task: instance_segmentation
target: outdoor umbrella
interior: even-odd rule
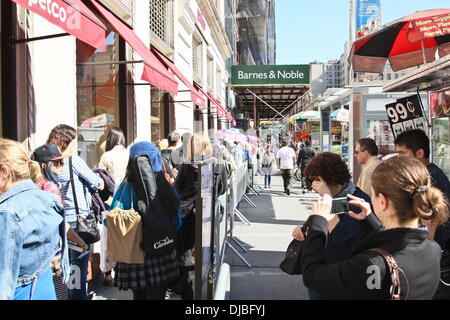
[[[311,110],[309,111],[303,112],[300,117],[302,119],[313,121],[319,121],[320,119],[320,112],[318,111]]]
[[[225,129],[223,129],[218,131],[215,134],[216,137],[222,140],[227,139],[232,139],[233,141],[240,142],[247,142],[247,136],[241,133],[237,130]]]
[[[248,135],[247,138],[248,142],[259,142],[260,140],[258,137],[250,135]]]
[[[349,122],[349,110],[348,110],[344,108],[341,108],[331,113],[331,120],[334,121],[345,122]]]
[[[353,66],[354,72],[364,72],[383,73],[387,60],[390,62],[392,69],[396,72],[403,69],[435,61],[436,57],[436,51],[438,51],[440,57],[450,54],[450,9],[434,9],[432,10],[420,11],[400,19],[394,21],[384,26],[379,30],[369,35],[354,42],[348,60]]]

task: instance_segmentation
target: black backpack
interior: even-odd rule
[[[166,181],[162,172],[154,173],[148,156],[138,156],[133,159],[132,167],[135,174],[135,189],[138,199],[138,210],[142,218],[143,238],[142,249],[145,253],[154,256],[160,256],[171,252],[177,248],[177,234],[176,227],[173,220],[177,213],[177,198],[174,190]]]

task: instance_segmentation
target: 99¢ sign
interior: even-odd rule
[[[386,105],[386,110],[387,114],[391,127],[394,137],[397,137],[397,135],[404,131],[415,129],[420,129],[426,132],[426,122],[422,110],[418,95],[412,96],[400,99],[395,103],[390,104]]]

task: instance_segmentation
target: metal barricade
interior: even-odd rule
[[[240,220],[250,226],[250,223],[237,208],[240,201],[245,198],[245,194],[248,186],[248,172],[247,170],[248,166],[246,161],[231,175],[228,185],[226,209],[227,217],[227,225],[226,230],[227,236],[225,239],[223,248],[222,259],[224,255],[227,245],[248,267],[252,267],[239,253],[231,244],[229,240],[233,240],[244,252],[248,251],[233,234],[235,215]]]

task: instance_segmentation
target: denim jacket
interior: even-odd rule
[[[60,243],[60,226],[63,219],[64,209],[53,194],[40,190],[30,179],[16,185],[8,191],[0,196],[0,224],[1,228],[0,237],[0,300],[12,299],[16,287],[26,285],[32,282],[48,269]]]

